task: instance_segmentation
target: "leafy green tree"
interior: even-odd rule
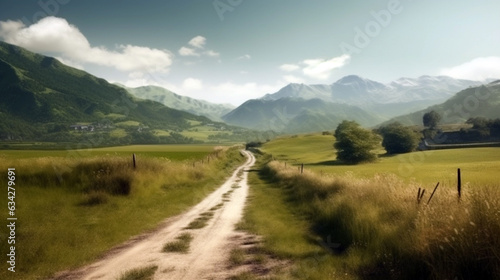
[[[378,156],[373,152],[380,144],[380,137],[372,131],[363,128],[357,123],[353,121],[344,121],[336,128],[335,133],[336,141],[334,146],[337,151],[337,159],[343,162],[351,164],[356,164],[362,162],[370,162],[375,160]]]
[[[383,136],[382,146],[386,149],[387,153],[392,154],[406,153],[414,151],[418,147],[419,138],[418,134],[414,132],[411,128],[404,126],[398,122],[395,122],[390,124],[379,129],[378,132]]]
[[[424,126],[430,128],[430,129],[434,129],[438,126],[437,125],[441,119],[441,115],[435,111],[434,110],[430,112],[424,114],[423,118],[423,122]]]

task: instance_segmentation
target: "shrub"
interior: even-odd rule
[[[344,121],[336,128],[335,133],[336,141],[334,146],[337,150],[337,159],[350,164],[356,164],[362,162],[367,162],[374,161],[378,156],[372,151],[379,146],[380,141],[380,137],[371,131],[364,129],[357,123],[353,121]]]
[[[418,136],[413,130],[408,127],[406,127],[397,122],[395,122],[379,129],[379,133],[383,136],[382,146],[386,149],[387,153],[392,154],[406,153],[414,151],[417,148],[419,140]]]
[[[112,160],[108,159],[104,160],[99,159],[95,160],[84,161],[73,169],[69,177],[74,181],[77,181],[82,187],[84,192],[90,193],[91,192],[104,192],[113,195],[129,195],[132,189],[132,178],[131,167],[128,161],[124,159],[118,159]]]

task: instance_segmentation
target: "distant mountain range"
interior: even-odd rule
[[[342,78],[336,82],[330,85],[316,85],[290,84],[273,94],[267,94],[262,99],[271,100],[275,100],[285,97],[297,97],[307,99],[318,98],[327,102],[342,103],[357,106],[369,111],[375,112],[383,117],[390,118],[407,112],[425,108],[425,107],[442,102],[450,97],[457,92],[471,86],[477,86],[482,82],[466,80],[460,80],[445,76],[422,76],[418,78],[401,78],[395,81],[385,84],[367,79],[354,75],[350,75]]]
[[[495,81],[483,86],[478,81],[460,80],[442,76],[422,76],[418,78],[402,78],[387,84],[380,83],[353,75],[345,77],[330,85],[289,84],[275,93],[268,94],[259,99],[249,100],[233,110],[229,105],[215,104],[178,95],[166,89],[153,86],[126,89],[61,63],[56,59],[36,54],[15,46],[0,41],[0,140],[80,141],[84,135],[68,129],[94,128],[106,144],[139,143],[175,143],[191,141],[178,133],[189,130],[191,134],[197,133],[192,125],[215,127],[225,135],[232,138],[229,126],[211,121],[221,119],[230,124],[253,129],[293,133],[333,130],[343,120],[355,120],[365,126],[374,126],[389,120],[410,124],[421,124],[423,113],[434,110],[443,115],[443,123],[463,122],[470,117],[500,118],[500,81]],[[211,138],[221,134],[211,131]],[[240,136],[246,133],[237,129]]]
[[[397,121],[407,125],[422,125],[422,119],[424,114],[433,110],[439,113],[442,117],[440,123],[444,124],[463,123],[468,119],[474,117],[484,117],[490,119],[495,119],[500,118],[500,80],[484,85],[476,87],[472,87],[462,90],[446,101],[440,104],[428,107],[428,108],[411,113],[396,117],[385,123]]]
[[[231,124],[253,129],[278,131],[290,133],[315,132],[316,131],[331,130],[344,119],[350,119],[355,120],[364,125],[369,126],[377,124],[384,120],[384,119],[355,106],[328,102],[317,98],[311,99],[306,99],[294,97],[284,97],[276,100],[264,99],[249,100],[223,117],[223,120]]]
[[[266,95],[260,99],[248,101],[221,118],[227,123],[255,129],[268,129],[273,128],[285,132],[304,132],[332,129],[343,119],[354,120],[365,126],[373,126],[396,116],[423,109],[431,105],[438,104],[453,96],[456,92],[472,86],[478,86],[482,82],[466,80],[459,80],[444,76],[422,76],[418,78],[401,78],[388,84],[384,84],[354,75],[344,77],[331,85],[319,85],[289,84],[275,93]]]
[[[188,112],[196,115],[203,116],[215,121],[222,121],[221,117],[235,108],[236,107],[228,104],[216,104],[206,101],[192,98],[185,96],[179,95],[162,87],[154,86],[141,86],[143,87],[131,88],[124,87],[127,91],[138,98],[151,100],[159,102],[168,107]]]

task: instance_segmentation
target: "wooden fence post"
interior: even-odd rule
[[[134,152],[133,154],[133,167],[135,170],[136,166],[136,156]]]
[[[428,205],[431,200],[439,185],[439,182],[438,182],[433,191],[427,203]]]
[[[461,198],[461,171],[459,167],[457,170],[457,183],[458,197],[459,201]]]
[[[301,164],[301,170],[300,168],[301,174],[303,174],[304,164]]]

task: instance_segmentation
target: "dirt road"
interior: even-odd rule
[[[256,162],[254,156],[246,151],[242,151],[248,158],[245,164],[239,167],[225,183],[201,202],[185,213],[167,220],[164,227],[150,234],[124,245],[110,253],[103,259],[79,270],[55,278],[58,279],[119,279],[124,273],[133,269],[151,266],[158,266],[153,279],[224,279],[227,275],[227,262],[230,251],[234,246],[234,240],[240,238],[242,234],[235,232],[235,224],[241,219],[248,191],[247,172],[239,172],[248,169]],[[169,252],[163,252],[163,248],[166,243],[175,241],[177,237],[184,233],[189,233],[193,237],[187,253]],[[189,224],[209,211],[212,216],[204,227],[196,229],[187,229]]]

